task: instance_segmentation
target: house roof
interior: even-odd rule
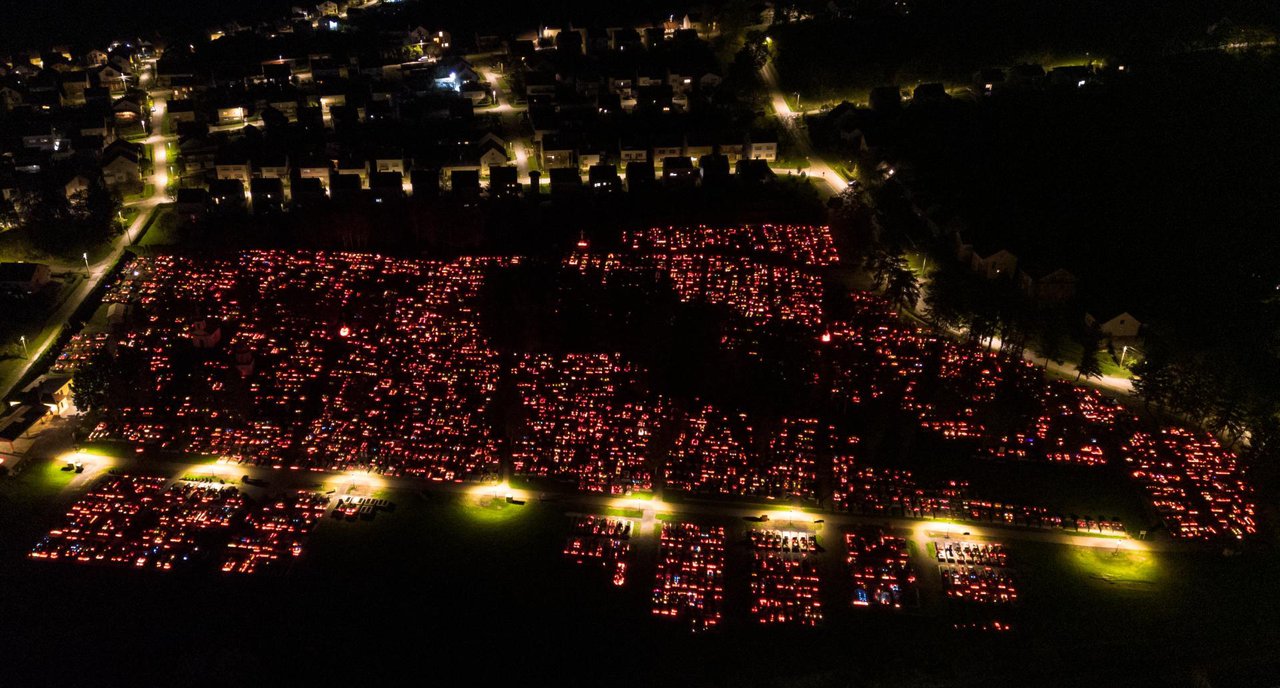
[[[0,282],[7,283],[29,283],[35,278],[41,267],[48,267],[38,263],[16,262],[4,262],[0,264]]]

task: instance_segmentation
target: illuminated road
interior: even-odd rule
[[[761,70],[761,75],[769,90],[771,103],[775,113],[793,139],[797,150],[809,163],[807,175],[821,177],[827,184],[833,193],[838,194],[847,189],[848,183],[814,151],[807,132],[799,123],[802,113],[797,113],[787,104],[785,96],[780,89],[773,64],[769,61]]]
[[[489,114],[498,115],[503,124],[504,133],[510,137],[511,146],[517,171],[517,180],[520,184],[529,185],[529,154],[531,146],[526,145],[526,140],[515,135],[520,130],[519,121],[520,114],[527,110],[527,106],[519,106],[511,104],[509,95],[502,90],[500,75],[489,69],[481,69],[480,73],[493,90],[497,104],[495,108],[479,111],[479,114]]]

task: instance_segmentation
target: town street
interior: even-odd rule
[[[40,340],[27,342],[29,354],[26,361],[0,380],[0,398],[6,398],[25,379],[31,370],[59,339],[71,316],[111,271],[127,248],[136,242],[159,205],[168,202],[166,191],[168,176],[166,144],[177,137],[161,135],[166,103],[164,97],[156,96],[151,117],[150,136],[143,142],[152,148],[153,173],[147,182],[152,186],[152,193],[146,198],[126,203],[125,207],[138,209],[138,214],[119,236],[112,241],[109,251],[98,261],[88,265],[87,276],[46,320]]]

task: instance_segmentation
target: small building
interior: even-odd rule
[[[651,189],[655,184],[655,170],[653,164],[648,161],[632,161],[625,164],[626,187],[628,192],[636,192]]]
[[[1016,279],[1016,270],[1018,262],[1017,256],[1006,249],[991,245],[976,245],[972,243],[965,243],[957,237],[956,255],[959,260],[968,266],[970,270],[986,279],[991,280],[999,278]]]
[[[126,192],[136,192],[142,190],[141,166],[139,156],[132,151],[123,148],[119,148],[110,153],[104,160],[102,167],[103,180],[108,187]]]
[[[1019,287],[1028,298],[1040,304],[1060,304],[1071,300],[1076,295],[1077,278],[1070,272],[1062,268],[1049,269],[1028,265],[1019,267],[1017,273]]]
[[[245,210],[246,200],[246,193],[245,184],[237,179],[217,179],[209,182],[209,196],[212,209],[217,213],[224,214],[239,212]]]
[[[700,172],[688,157],[681,156],[663,158],[663,180],[665,185],[672,188],[693,188],[700,178]]]
[[[519,198],[521,191],[518,176],[518,171],[516,167],[508,165],[489,166],[489,191],[492,198]]]
[[[370,191],[375,203],[382,204],[400,200],[404,197],[404,184],[403,175],[399,172],[372,172],[370,178]]]
[[[778,144],[777,137],[770,133],[755,133],[751,135],[751,140],[748,151],[749,159],[754,160],[760,160],[770,163],[777,161],[778,151]]]
[[[582,179],[576,167],[560,167],[549,170],[551,197],[555,200],[565,200],[575,198],[582,190]]]
[[[504,165],[510,161],[505,147],[491,139],[486,139],[480,143],[478,156],[481,169],[487,169]]]
[[[248,185],[252,177],[252,168],[249,157],[235,146],[219,150],[214,164],[216,179],[221,180],[238,180],[244,185]]]
[[[453,195],[466,199],[473,199],[478,198],[481,190],[479,170],[473,169],[452,169],[450,176],[450,188]]]
[[[942,83],[934,82],[920,83],[913,89],[912,96],[912,105],[936,105],[946,102],[949,98],[944,86]]]
[[[48,265],[40,263],[16,262],[2,262],[0,266],[0,290],[12,292],[27,293],[37,292],[51,281],[51,272]]]
[[[544,169],[549,169],[565,167],[576,167],[576,156],[574,147],[570,144],[553,137],[548,137],[543,140],[541,149],[542,155],[541,164]]]
[[[209,194],[205,188],[191,187],[193,188],[178,188],[174,206],[180,222],[188,224],[192,224],[204,218],[207,213],[209,204]]]
[[[592,191],[596,193],[613,193],[620,192],[622,188],[621,180],[618,174],[616,166],[609,164],[594,164],[588,168],[588,182]]]
[[[1092,313],[1086,313],[1085,318],[1086,325],[1097,328],[1100,332],[1113,342],[1120,341],[1133,341],[1140,337],[1143,324],[1140,320],[1127,311],[1116,312],[1108,311],[1098,311],[1102,317],[1097,317]]]
[[[291,202],[294,207],[301,208],[308,208],[323,205],[328,199],[325,183],[321,179],[314,177],[302,177],[295,180],[291,185]]]
[[[762,160],[744,159],[738,161],[735,167],[735,173],[738,178],[748,184],[757,185],[766,183],[774,180],[775,174],[766,161]]]
[[[252,207],[255,214],[261,215],[278,213],[282,211],[285,199],[283,181],[277,177],[271,178],[258,178],[250,180],[249,184]]]

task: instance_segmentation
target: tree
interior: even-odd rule
[[[864,267],[871,274],[873,287],[877,289],[883,288],[887,282],[889,273],[896,267],[898,255],[882,249],[877,249],[867,257]]]
[[[1060,365],[1064,362],[1065,347],[1067,331],[1060,313],[1052,311],[1045,311],[1040,314],[1035,330],[1035,351],[1046,360],[1046,366],[1051,362]]]
[[[1102,377],[1101,363],[1098,356],[1100,348],[1101,334],[1095,326],[1089,326],[1080,332],[1078,341],[1081,346],[1081,356],[1077,364],[1077,382],[1083,377],[1088,380]]]
[[[118,235],[124,229],[119,214],[121,208],[119,196],[107,188],[100,177],[93,179],[85,192],[69,200],[62,186],[58,184],[54,175],[47,175],[39,189],[25,195],[20,203],[22,210],[21,227],[26,233],[33,247],[50,255],[79,258],[80,253],[94,249],[102,243]]]
[[[903,261],[902,265],[896,267],[888,274],[884,292],[884,296],[897,307],[910,309],[914,307],[919,300],[921,291],[916,275]]]
[[[957,328],[962,326],[968,321],[971,311],[969,305],[970,281],[960,265],[949,262],[942,262],[930,275],[930,281],[925,290],[925,303],[930,318],[939,326],[945,328]]]

